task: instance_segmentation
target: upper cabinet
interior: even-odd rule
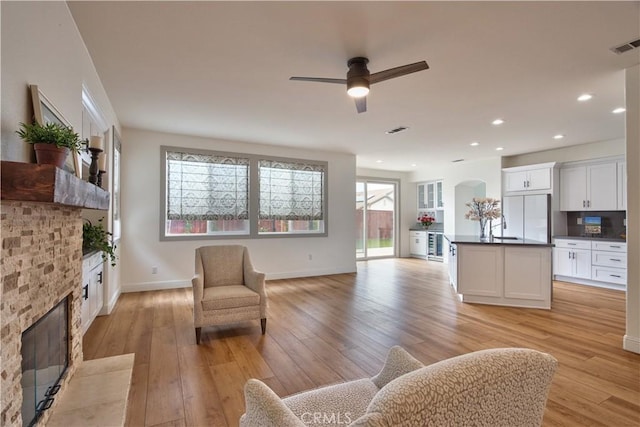
[[[417,186],[418,211],[429,210],[436,210],[443,209],[443,191],[442,189],[443,181],[435,181],[420,183]]]
[[[626,210],[626,195],[627,191],[626,180],[626,160],[618,160],[617,163],[617,188],[618,192],[617,199],[617,210]]]
[[[560,171],[560,207],[562,211],[601,211],[618,210],[618,174],[616,161],[609,161],[589,164],[564,166]]]
[[[503,183],[504,193],[515,193],[530,192],[547,193],[552,191],[552,179],[554,163],[545,163],[536,165],[507,168],[503,169]]]

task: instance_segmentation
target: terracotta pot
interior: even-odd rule
[[[70,150],[69,148],[63,147],[58,147],[54,144],[40,143],[33,144],[36,156],[37,164],[51,164],[56,166],[59,168],[63,168]]]

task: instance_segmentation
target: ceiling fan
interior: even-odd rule
[[[366,112],[366,96],[369,92],[370,85],[401,76],[428,69],[429,67],[426,61],[422,61],[393,68],[371,74],[367,68],[368,58],[362,57],[355,57],[348,60],[347,64],[348,70],[346,79],[305,77],[290,77],[290,80],[299,81],[305,81],[327,83],[346,84],[347,88],[347,93],[354,98],[358,113]]]

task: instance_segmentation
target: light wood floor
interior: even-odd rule
[[[282,396],[326,384],[370,376],[378,371],[389,346],[400,344],[425,364],[479,349],[513,346],[533,348],[551,353],[559,360],[544,418],[544,426],[640,426],[640,356],[621,349],[625,326],[625,297],[623,292],[555,282],[553,310],[518,309],[460,303],[447,283],[446,265],[414,259],[390,259],[358,263],[358,273],[268,282],[270,303],[266,336],[261,336],[259,322],[203,329],[203,344],[196,346],[192,318],[192,298],[190,289],[123,294],[111,316],[98,317],[84,337],[84,359],[92,359],[132,352],[136,354],[127,420],[128,426],[236,426],[240,415],[244,412],[243,386],[248,378],[260,378]]]

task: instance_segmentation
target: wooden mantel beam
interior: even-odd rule
[[[51,165],[41,165],[28,163],[1,161],[1,179],[0,200],[43,202],[75,207],[102,210],[109,210],[109,193],[100,187],[80,179],[70,173]]]

